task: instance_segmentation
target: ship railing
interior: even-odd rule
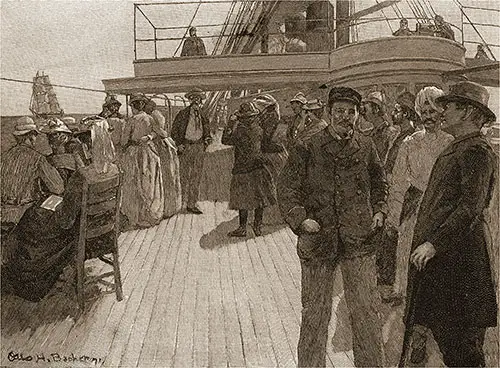
[[[411,29],[415,35],[433,36],[434,20],[430,17],[401,16],[395,17],[379,16],[367,16],[346,22],[328,11],[326,15],[316,18],[295,18],[296,30],[291,32],[284,30],[286,22],[294,26],[292,18],[280,18],[279,23],[275,18],[265,19],[257,14],[252,17],[235,14],[210,22],[211,16],[200,17],[200,6],[230,6],[236,1],[230,0],[213,0],[209,1],[189,1],[185,2],[173,1],[166,3],[142,3],[134,4],[134,52],[136,61],[178,57],[183,43],[188,35],[189,27],[196,26],[199,38],[204,42],[208,56],[227,54],[256,53],[279,53],[328,51],[344,45],[378,38],[391,37],[393,32],[399,28],[399,22],[403,17],[409,21]],[[446,22],[454,29],[455,41],[465,46],[479,43],[484,44],[494,59],[494,54],[490,49],[500,46],[486,42],[477,30],[480,39],[464,38],[464,33],[469,27],[484,26],[500,27],[495,24],[486,24],[473,23],[467,16],[465,9],[471,7],[460,7],[461,17],[457,24]],[[160,4],[182,14],[183,7],[189,7],[193,15],[190,21],[184,24],[166,25],[160,21],[165,18],[158,11]],[[269,4],[271,0],[245,1],[249,4],[254,2],[253,9],[265,3]],[[259,22],[267,22],[267,26],[256,26]],[[310,25],[321,25],[309,31]],[[251,47],[241,47],[242,43]],[[370,28],[378,30],[370,32]],[[291,45],[295,39],[297,44]],[[238,43],[240,47],[233,47]],[[381,27],[381,23],[387,24]],[[192,55],[198,57],[202,55]]]

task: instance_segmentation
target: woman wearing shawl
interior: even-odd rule
[[[239,227],[227,235],[235,237],[245,237],[247,233],[247,223],[249,211],[255,210],[253,229],[256,236],[262,235],[262,221],[264,208],[276,204],[276,190],[272,176],[265,164],[265,159],[262,153],[263,130],[259,124],[258,116],[260,112],[253,103],[243,103],[235,114],[231,124],[223,131],[222,144],[235,146],[234,153],[235,158],[232,173],[229,208],[239,211]]]
[[[2,269],[2,286],[23,298],[32,301],[38,301],[48,294],[64,269],[73,259],[79,231],[78,221],[80,210],[82,187],[83,181],[92,182],[101,180],[118,174],[118,168],[113,164],[114,158],[114,149],[109,135],[107,122],[103,119],[93,120],[90,129],[92,144],[91,148],[93,160],[89,166],[79,168],[69,179],[65,189],[64,198],[61,203],[50,209],[41,206],[45,201],[46,197],[41,199],[24,214],[11,236],[10,241],[14,242],[16,251],[11,259]]]
[[[278,139],[277,131],[280,124],[280,113],[279,106],[275,98],[268,94],[264,94],[264,95],[256,97],[252,102],[260,112],[258,117],[259,123],[263,131],[262,146],[262,152],[265,154],[268,164],[270,170],[274,180],[276,180],[283,167],[284,167],[288,158],[288,154],[285,149],[284,146],[286,142],[286,136],[281,137],[281,139]]]

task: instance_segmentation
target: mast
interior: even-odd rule
[[[43,72],[37,71],[37,73],[33,80],[32,94],[29,108],[35,117],[47,118],[51,116],[62,116],[64,113],[60,106],[54,89],[50,81],[49,76],[44,74]]]

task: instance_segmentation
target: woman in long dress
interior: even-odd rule
[[[179,169],[179,160],[175,143],[170,136],[171,126],[166,126],[165,119],[162,113],[158,110],[155,101],[149,100],[145,108],[145,112],[153,118],[153,130],[156,135],[153,141],[158,150],[161,165],[163,185],[164,205],[163,217],[168,218],[179,212],[182,206],[182,198]]]
[[[125,150],[121,159],[124,178],[122,189],[122,212],[127,218],[129,227],[136,228],[144,228],[156,225],[163,219],[164,205],[163,182],[158,149],[154,142],[156,135],[153,129],[154,119],[143,110],[149,98],[143,95],[132,95],[129,103],[132,108],[133,115],[126,124],[124,131],[122,145]]]

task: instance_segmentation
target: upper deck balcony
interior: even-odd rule
[[[381,8],[363,10],[353,14],[341,8],[343,2],[307,1],[249,1],[233,2],[214,0],[200,3],[135,4],[135,44],[134,77],[108,80],[103,81],[107,91],[123,94],[136,92],[151,93],[169,93],[182,92],[196,86],[209,90],[225,90],[285,87],[306,84],[340,83],[354,86],[390,83],[425,83],[440,79],[443,74],[463,69],[467,66],[465,45],[475,43],[463,39],[465,23],[461,17],[459,26],[449,23],[456,40],[439,37],[432,19],[408,17],[412,36],[393,36],[392,31],[396,29],[401,19],[374,16]],[[181,50],[190,27],[195,25],[198,31],[198,39],[204,43],[208,55],[185,55]],[[175,26],[161,27],[156,24],[167,16],[161,9],[179,21]],[[184,25],[181,16],[183,7],[190,7],[195,15]],[[217,18],[229,4],[234,7],[220,23]],[[207,17],[197,20],[197,14],[210,14],[211,24],[207,24]],[[347,12],[348,18],[341,17],[342,11]],[[386,23],[391,29],[384,30]],[[398,1],[384,1],[392,4]]]

